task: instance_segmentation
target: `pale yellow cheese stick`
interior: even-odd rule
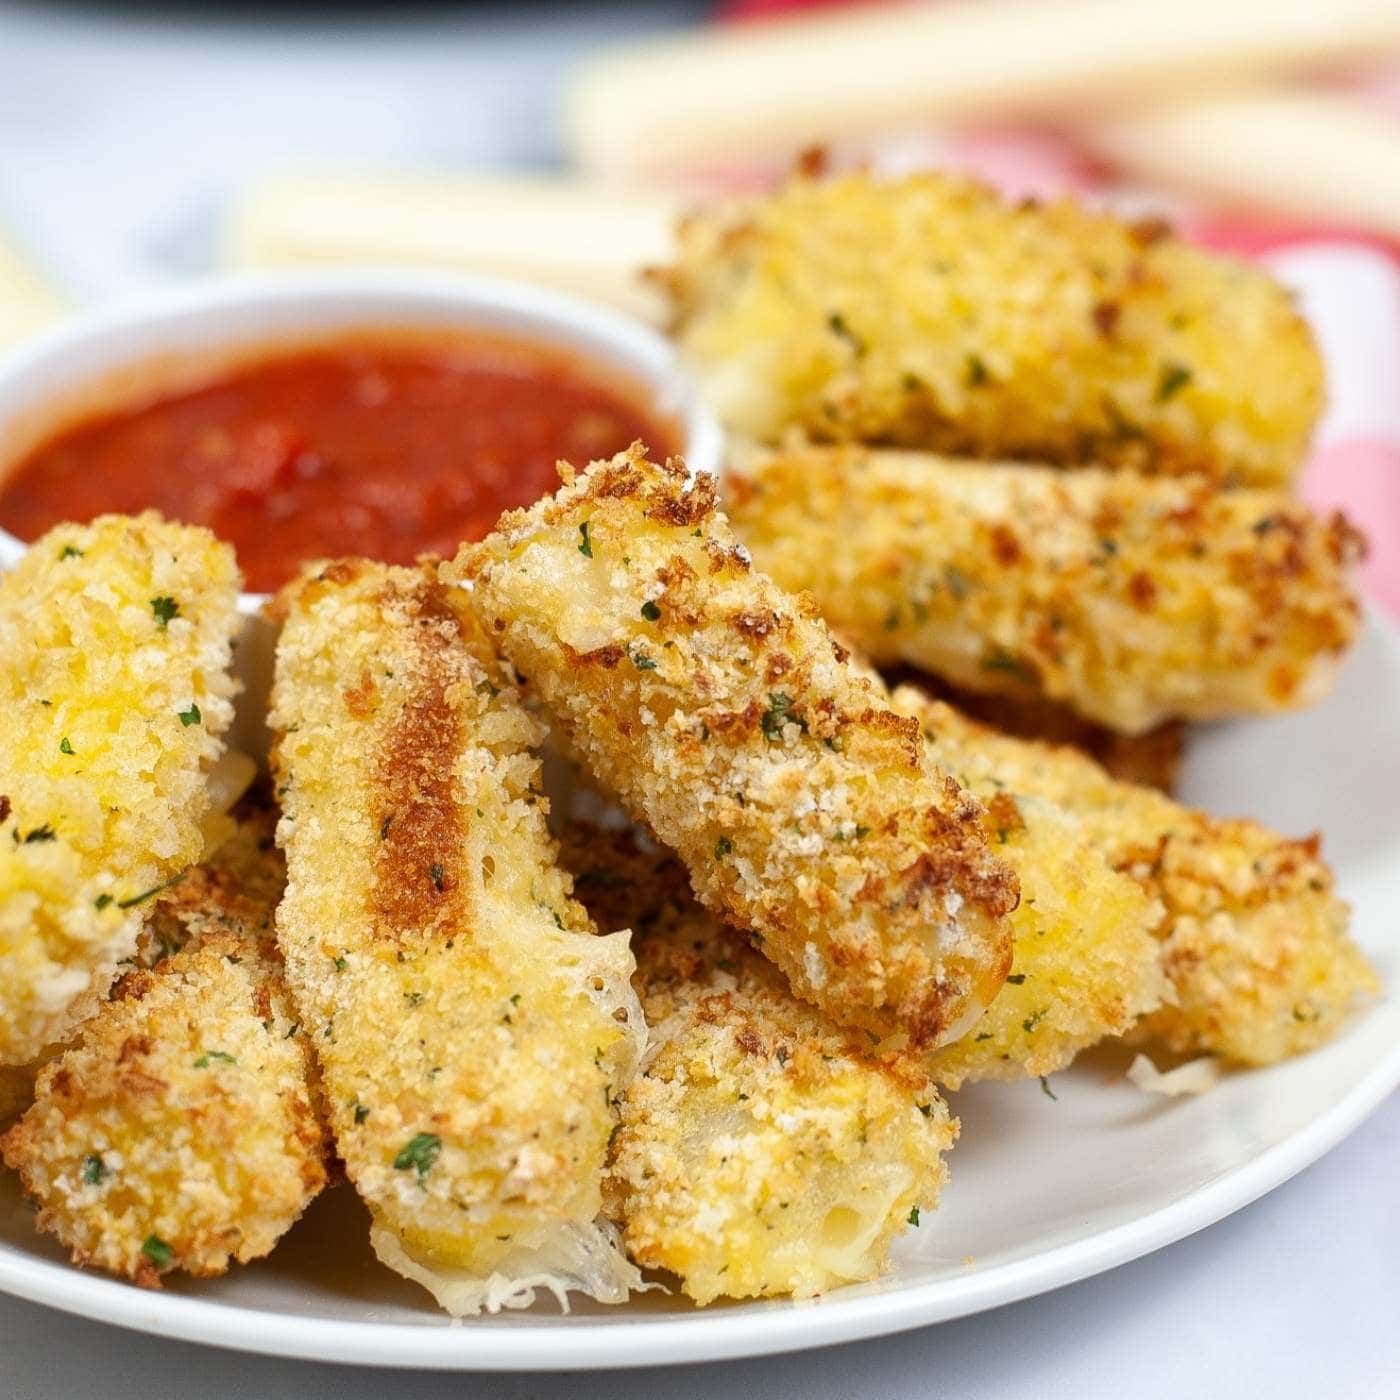
[[[1400,231],[1400,125],[1393,113],[1353,97],[1323,91],[1279,90],[1203,97],[1075,126],[1077,138],[1136,177],[1218,202],[1258,207],[1301,218],[1332,221],[1397,235]]]
[[[1121,0],[979,0],[975,3],[904,3],[756,24],[726,26],[628,43],[585,63],[566,95],[564,138],[583,169],[616,175],[790,154],[806,145],[918,124],[1019,114],[1092,110],[1312,67],[1348,57],[1373,58],[1400,47],[1400,7],[1391,0],[1184,0],[1170,6]]]
[[[224,260],[236,267],[366,264],[424,265],[522,279],[601,301],[653,322],[662,319],[661,296],[639,276],[642,268],[664,262],[670,256],[673,223],[684,206],[683,196],[651,183],[643,190],[560,176],[374,176],[276,177],[255,186],[237,203],[224,236]]]

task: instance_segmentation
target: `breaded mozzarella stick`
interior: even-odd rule
[[[967,690],[1016,696],[1045,696],[1121,733],[1138,734],[1171,718],[1201,720],[1302,708],[1325,696],[1359,627],[1360,608],[1347,573],[1362,551],[1361,538],[1339,514],[1324,520],[1281,491],[1219,491],[1207,483],[1088,468],[1076,471],[855,448],[807,448],[756,456],[726,480],[726,504],[735,528],[762,567],[786,588],[811,590],[829,623],[878,664],[909,663]]]
[[[1261,268],[1192,247],[1155,222],[1134,224],[1066,201],[1010,204],[983,184],[928,172],[890,180],[856,172],[826,180],[796,177],[774,196],[718,208],[681,224],[677,262],[665,275],[679,344],[729,427],[760,441],[776,442],[792,427],[817,440],[883,443],[984,458],[1011,458],[1075,466],[1092,462],[1165,474],[1201,474],[1225,483],[1280,487],[1295,476],[1324,403],[1324,368],[1312,335],[1284,289]]]
[[[374,1218],[372,1240],[381,1260],[427,1286],[453,1314],[529,1304],[539,1286],[621,1302],[638,1279],[599,1213],[607,1142],[617,1119],[612,1104],[636,1063],[645,1027],[628,982],[633,966],[624,935],[597,937],[554,860],[532,747],[541,735],[477,627],[464,591],[441,585],[431,571],[343,561],[301,576],[277,600],[285,621],[277,652],[272,713],[289,885],[276,919],[290,986],[317,1053],[338,1151]]]
[[[621,1125],[613,1141],[610,1196],[630,1254],[640,1264],[676,1273],[686,1294],[702,1305],[720,1297],[807,1296],[882,1273],[893,1239],[935,1206],[948,1172],[942,1159],[958,1130],[917,1054],[877,1054],[863,1033],[842,1030],[822,1013],[797,1001],[779,972],[753,949],[748,937],[724,928],[692,898],[684,866],[668,854],[645,853],[630,834],[574,826],[564,835],[564,860],[575,873],[577,893],[600,924],[632,926],[638,970],[634,981],[653,1032],[654,1054],[621,1098]]]
[[[1154,931],[1171,989],[1165,1004],[1139,1027],[1179,1053],[1208,1052],[1241,1064],[1269,1064],[1316,1047],[1334,1037],[1358,1002],[1377,989],[1377,977],[1347,932],[1348,908],[1335,894],[1332,871],[1319,859],[1317,837],[1291,840],[1249,820],[1218,820],[1175,802],[1155,790],[1113,780],[1092,760],[1070,748],[1010,738],[977,724],[909,686],[895,692],[895,707],[919,718],[935,750],[950,757],[962,750],[1009,792],[1058,804],[1083,838],[1115,868],[1137,881],[1161,913]]]
[[[195,870],[152,909],[154,965],[126,973],[112,997],[80,1028],[75,1044],[40,1072],[34,1105],[0,1142],[6,1163],[19,1172],[26,1192],[39,1208],[37,1227],[56,1235],[79,1264],[100,1267],[150,1287],[174,1269],[205,1277],[268,1253],[325,1183],[326,1144],[314,1096],[312,1050],[291,1009],[272,932],[272,912],[282,886],[281,859],[272,847],[272,819],[266,815],[243,822],[211,861]]]
[[[482,620],[590,771],[684,860],[700,901],[721,919],[753,932],[798,993],[840,1022],[927,1048],[958,1037],[994,996],[1010,966],[1008,915],[1017,898],[1014,876],[985,846],[978,804],[934,766],[918,734],[849,663],[809,603],[785,593],[753,568],[716,507],[714,482],[702,477],[690,490],[682,464],[655,465],[639,446],[566,479],[558,495],[502,517],[493,536],[462,551],[452,572],[472,579]]]
[[[1014,943],[1013,971],[987,1011],[960,1040],[937,1051],[928,1061],[933,1080],[950,1090],[985,1079],[1012,1080],[1048,1075],[1069,1065],[1082,1049],[1132,1030],[1144,1015],[1158,1010],[1169,991],[1154,934],[1161,908],[1129,878],[1113,869],[1077,829],[1074,819],[1056,804],[1013,793],[988,776],[976,753],[933,742],[934,758],[986,804],[986,826],[995,848],[1017,874],[1023,898],[1011,917]]]
[[[108,990],[120,960],[132,955],[146,900],[202,855],[201,825],[210,808],[208,776],[223,747],[220,737],[231,721],[234,686],[229,670],[239,578],[232,552],[205,530],[172,524],[151,512],[135,518],[105,516],[85,526],[61,525],[39,539],[0,584],[0,1064],[23,1064],[63,1038]]]

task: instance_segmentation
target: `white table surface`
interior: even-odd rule
[[[555,97],[559,73],[574,56],[611,35],[673,24],[704,8],[696,3],[463,5],[355,7],[168,5],[13,4],[0,0],[0,219],[78,302],[100,300],[208,267],[218,218],[241,181],[288,170],[541,166],[556,160]],[[0,1400],[371,1400],[481,1395],[509,1400],[737,1396],[750,1400],[836,1400],[934,1396],[976,1400],[1263,1396],[1273,1400],[1400,1396],[1400,1096],[1394,1096],[1350,1140],[1302,1176],[1229,1220],[1144,1260],[1036,1300],[903,1336],[784,1358],[592,1376],[408,1376],[251,1357],[143,1337],[0,1297]]]

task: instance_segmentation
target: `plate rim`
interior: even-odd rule
[[[955,1277],[806,1300],[768,1300],[741,1312],[726,1309],[667,1315],[572,1318],[555,1327],[510,1325],[489,1319],[425,1324],[299,1316],[213,1299],[147,1291],[0,1243],[0,1292],[99,1322],[159,1337],[260,1355],[370,1367],[448,1371],[576,1371],[743,1359],[882,1337],[1003,1306],[1107,1271],[1185,1238],[1257,1200],[1321,1158],[1358,1127],[1400,1084],[1399,1042],[1326,1110],[1256,1157],[1145,1215],[1001,1264]],[[1367,629],[1379,633],[1389,653],[1400,661],[1400,627],[1371,603],[1365,608]]]
[[[256,1354],[369,1367],[455,1371],[593,1370],[741,1359],[878,1338],[1009,1304],[1105,1272],[1187,1237],[1262,1197],[1323,1156],[1363,1123],[1400,1083],[1399,1043],[1331,1108],[1251,1161],[1148,1215],[986,1270],[847,1298],[777,1300],[744,1313],[699,1310],[681,1317],[575,1320],[557,1328],[509,1326],[483,1319],[433,1325],[303,1317],[207,1299],[152,1292],[0,1246],[0,1291],[74,1315],[154,1336]]]

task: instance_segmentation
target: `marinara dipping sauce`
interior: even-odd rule
[[[615,453],[639,438],[657,455],[678,451],[677,426],[640,407],[641,392],[621,384],[607,367],[540,345],[480,332],[358,332],[237,364],[193,387],[94,416],[64,428],[16,462],[0,484],[0,525],[22,539],[33,540],[57,522],[154,508],[171,518],[207,526],[235,547],[250,590],[265,592],[281,586],[304,560],[353,554],[403,564],[424,552],[451,555],[461,541],[482,538],[504,509],[530,503],[557,487],[555,464],[561,458],[579,464]]]

